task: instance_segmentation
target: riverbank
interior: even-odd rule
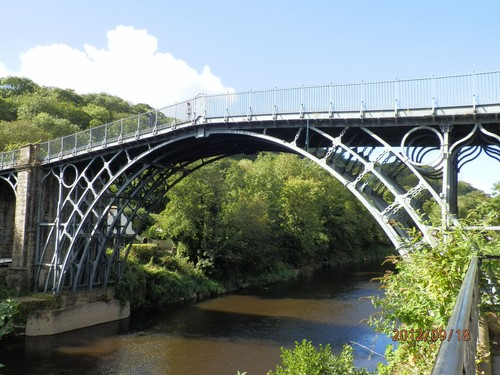
[[[0,361],[7,366],[0,371],[3,375],[30,374],[54,374],[71,373],[81,375],[98,374],[119,375],[124,373],[137,374],[173,374],[209,375],[246,373],[250,375],[266,374],[280,363],[281,346],[292,350],[295,341],[309,340],[316,346],[330,344],[334,353],[338,353],[345,343],[355,342],[360,345],[353,344],[356,366],[374,368],[381,358],[360,346],[367,347],[378,353],[383,353],[388,340],[381,336],[361,321],[375,312],[367,296],[381,294],[378,283],[369,280],[382,274],[384,267],[378,262],[320,269],[311,276],[297,278],[288,282],[274,284],[267,287],[248,288],[196,303],[177,303],[135,312],[126,320],[51,336],[39,337],[20,337],[7,340],[0,345]]]
[[[152,244],[133,246],[128,261],[125,273],[120,283],[115,288],[101,289],[64,294],[57,296],[50,294],[34,294],[29,296],[15,297],[17,309],[15,316],[15,333],[19,335],[50,335],[125,318],[139,310],[189,302],[198,302],[250,287],[267,287],[273,284],[292,280],[302,275],[312,275],[320,268],[380,261],[390,252],[387,247],[375,247],[366,253],[370,255],[354,258],[346,254],[338,254],[333,257],[313,261],[298,268],[284,263],[278,263],[267,272],[256,275],[240,275],[236,278],[222,282],[207,277],[201,270],[184,258],[163,250]]]
[[[129,256],[127,268],[121,282],[116,286],[116,297],[123,303],[129,302],[132,313],[138,309],[160,306],[168,304],[200,301],[252,286],[268,286],[272,284],[291,280],[301,275],[310,275],[320,268],[327,267],[371,262],[379,260],[383,261],[387,255],[393,254],[392,250],[385,246],[374,246],[355,259],[347,254],[336,254],[327,258],[311,260],[308,264],[304,264],[299,267],[294,267],[288,264],[281,262],[275,264],[266,272],[255,275],[237,275],[232,279],[222,282],[211,278],[203,274],[201,270],[185,258],[163,251],[153,244],[134,246]]]

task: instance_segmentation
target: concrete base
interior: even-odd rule
[[[38,310],[36,313],[29,316],[27,321],[25,334],[28,336],[38,336],[51,335],[109,322],[123,319],[129,317],[130,313],[130,307],[128,303],[124,306],[121,306],[119,300],[113,299],[106,302],[102,301],[98,301],[90,303],[77,305],[55,310]]]

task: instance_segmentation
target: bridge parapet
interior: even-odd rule
[[[426,117],[438,115],[469,115],[499,113],[497,109],[491,110],[487,106],[500,104],[500,71],[455,76],[373,82],[364,82],[352,84],[332,84],[320,86],[304,86],[295,88],[254,91],[239,93],[230,92],[216,95],[207,95],[201,94],[194,98],[146,113],[117,121],[40,144],[40,161],[47,162],[74,155],[81,152],[97,150],[111,144],[132,141],[147,135],[154,136],[159,130],[189,124],[207,123],[211,118],[217,122],[227,122],[234,118],[244,118],[248,121],[260,121],[264,117],[287,120],[287,115],[292,114],[301,118],[318,119],[358,119],[371,118]],[[14,167],[21,156],[18,150],[0,153],[0,170]]]
[[[19,149],[0,153],[0,169],[2,170],[7,169],[11,169],[16,167],[19,161],[20,157],[20,150]]]

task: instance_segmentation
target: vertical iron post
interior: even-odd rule
[[[442,152],[443,162],[442,191],[441,192],[441,225],[443,230],[445,231],[448,229],[449,219],[448,215],[449,191],[449,160],[450,160],[448,152],[449,152],[449,128],[445,125],[442,126],[443,136]]]
[[[309,151],[309,118],[307,118],[306,123],[306,131],[305,148],[308,153]]]

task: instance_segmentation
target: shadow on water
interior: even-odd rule
[[[275,285],[270,288],[259,288],[257,287],[245,289],[237,293],[255,295],[261,298],[270,298],[274,299],[285,298],[314,299],[347,298],[355,299],[357,295],[351,295],[352,292],[362,288],[366,288],[367,283],[372,285],[368,288],[374,290],[378,288],[379,284],[375,279],[380,277],[392,266],[386,264],[382,265],[382,261],[376,261],[367,263],[341,266],[335,266],[325,267],[310,275],[302,276],[297,279]]]
[[[124,320],[103,324],[96,326],[50,336],[9,338],[0,344],[0,362],[6,366],[0,369],[0,374],[55,374],[70,374],[83,375],[90,374],[92,369],[97,369],[97,364],[93,355],[83,356],[77,354],[77,357],[58,351],[62,347],[72,347],[77,348],[94,347],[100,343],[105,342],[108,338],[127,333],[129,326],[129,318]]]

